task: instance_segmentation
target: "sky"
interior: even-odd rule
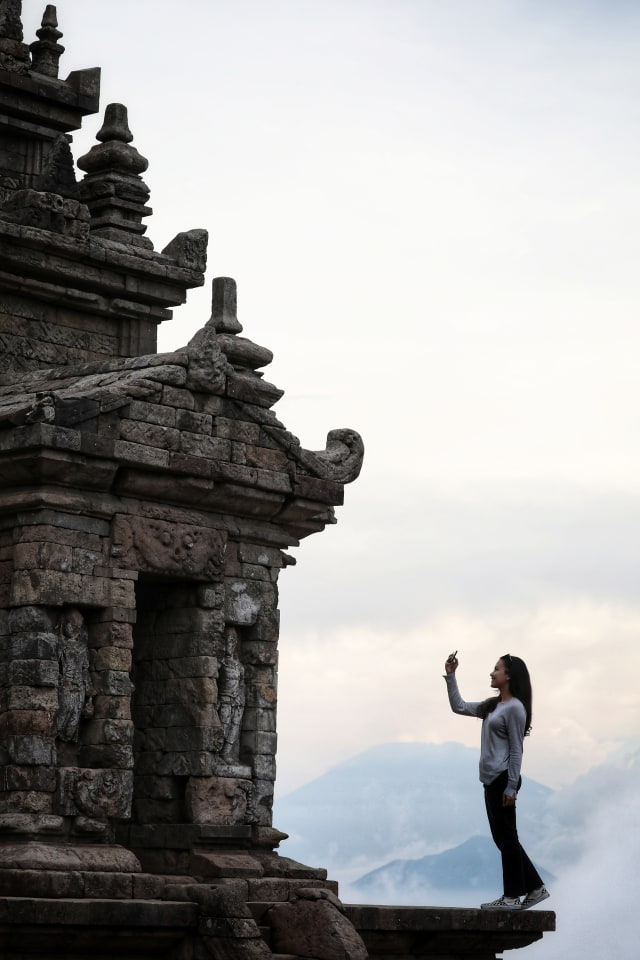
[[[152,215],[147,233],[159,251],[180,231],[204,226],[210,233],[207,281],[159,332],[159,350],[177,350],[209,319],[212,278],[235,277],[243,335],[275,352],[264,377],[285,391],[274,412],[308,449],[323,449],[329,429],[352,426],[363,435],[366,451],[362,476],[347,488],[337,523],[292,549],[298,564],[282,572],[277,793],[283,795],[374,743],[398,741],[479,743],[479,725],[449,713],[442,677],[445,656],[457,648],[462,695],[471,700],[489,695],[489,671],[502,653],[518,654],[529,664],[534,688],[533,732],[525,747],[524,774],[558,789],[639,740],[640,601],[637,586],[640,552],[640,275],[637,265],[640,248],[640,5],[620,0],[188,0],[179,5],[163,0],[59,0],[57,10],[65,48],[60,72],[102,66],[101,115],[110,101],[127,104],[134,145],[149,161]],[[88,118],[72,144],[77,158],[94,144],[102,115]],[[32,41],[45,4],[24,0],[25,41]]]

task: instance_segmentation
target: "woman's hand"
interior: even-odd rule
[[[458,666],[459,661],[454,653],[445,662],[445,670],[446,674],[450,674],[454,673]]]
[[[511,795],[503,794],[502,801],[502,807],[508,807],[515,806],[516,800],[516,795]]]

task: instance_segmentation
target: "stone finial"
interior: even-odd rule
[[[142,236],[146,231],[146,225],[141,224],[142,218],[151,215],[152,209],[145,205],[151,193],[139,175],[148,168],[148,161],[131,144],[133,137],[129,128],[127,109],[123,104],[112,103],[107,106],[103,125],[97,135],[99,143],[77,161],[78,167],[87,173],[80,184],[80,196],[91,212],[91,231],[93,235],[125,243],[152,248],[151,242]]]
[[[243,328],[237,317],[237,289],[235,280],[227,277],[218,277],[213,279],[212,288],[212,311],[211,322],[217,333],[227,333],[236,334],[242,332]]]
[[[125,105],[117,103],[113,103],[108,105],[105,111],[105,116],[103,124],[96,136],[97,140],[104,143],[111,140],[129,143],[133,140],[133,136],[128,125],[128,112]]]
[[[35,32],[39,39],[30,45],[32,64],[32,71],[49,77],[58,78],[59,60],[65,48],[57,42],[63,34],[57,28],[58,24],[56,6],[49,4],[46,8],[42,21],[41,28]]]
[[[119,175],[123,177],[143,173],[148,167],[148,161],[130,144],[133,139],[128,123],[128,114],[126,106],[113,102],[107,106],[103,125],[96,136],[99,143],[77,161],[79,167],[91,175]],[[150,193],[145,185],[146,196]]]

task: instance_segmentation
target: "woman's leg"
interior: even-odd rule
[[[542,881],[526,853],[519,842],[517,830],[515,806],[503,807],[502,799],[507,779],[506,771],[490,784],[485,786],[485,801],[490,828],[493,839],[501,853],[503,874],[504,895],[511,897],[521,896],[542,885]]]

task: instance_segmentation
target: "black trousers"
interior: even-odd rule
[[[503,875],[503,894],[509,897],[518,897],[542,886],[543,881],[519,842],[516,823],[516,805],[502,806],[502,800],[508,777],[506,770],[490,784],[484,786],[485,804],[492,837],[501,854]]]

